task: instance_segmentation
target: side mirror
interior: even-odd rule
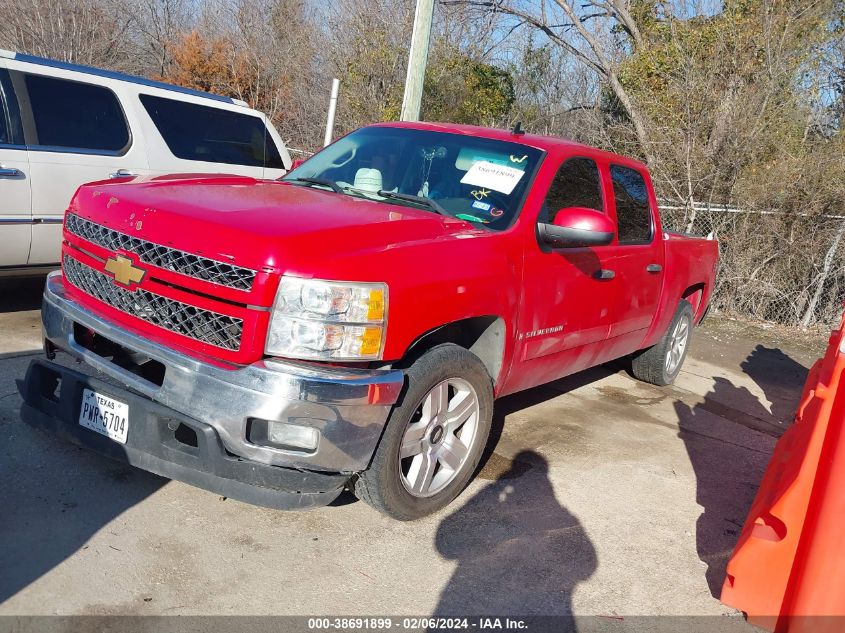
[[[293,160],[289,171],[291,171],[297,168],[305,162],[305,159],[301,158],[300,158]]]
[[[615,228],[611,220],[603,213],[592,209],[581,207],[572,207],[559,210],[556,215],[552,224],[538,223],[538,233],[541,243],[554,248],[566,247],[593,246],[607,245],[612,241],[615,233]]]

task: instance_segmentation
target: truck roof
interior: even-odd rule
[[[638,160],[563,138],[525,133],[516,135],[510,130],[463,124],[431,122],[385,122],[373,124],[374,127],[398,127],[414,129],[429,130],[487,138],[504,141],[521,143],[545,151],[576,151],[580,154],[588,156],[600,156],[611,159],[615,162],[636,166],[647,171],[647,166]]]

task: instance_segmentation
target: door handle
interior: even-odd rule
[[[110,174],[109,177],[113,179],[117,178],[130,177],[134,177],[138,174],[133,173],[126,169],[122,168]]]
[[[0,164],[0,177],[18,177],[23,176],[23,172],[16,168],[7,168]]]
[[[593,274],[594,278],[601,280],[609,280],[615,278],[615,271],[607,269],[599,269]]]
[[[662,266],[663,265],[651,263],[653,264],[649,264],[646,268],[646,271],[650,273],[657,273],[661,272],[663,268]]]

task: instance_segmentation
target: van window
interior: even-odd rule
[[[10,126],[7,121],[8,117],[6,111],[4,95],[3,96],[2,87],[0,87],[0,145],[6,145],[11,144],[11,139]]]
[[[140,95],[141,102],[170,150],[176,157],[187,160],[284,169],[281,157],[261,118],[232,111],[148,95]]]
[[[91,84],[26,73],[24,79],[34,121],[35,139],[27,139],[27,144],[35,149],[42,148],[58,148],[98,153],[119,154],[129,147],[130,135],[126,120],[116,95],[109,89]]]
[[[18,106],[8,72],[6,69],[0,69],[0,145],[8,145],[23,146],[24,142]]]
[[[637,170],[617,165],[611,165],[610,171],[612,180],[616,206],[618,230],[618,240],[620,244],[648,243],[652,236],[652,226],[647,187],[643,177]]]
[[[559,169],[547,193],[539,221],[552,223],[557,212],[564,208],[577,207],[584,207],[603,212],[604,208],[602,196],[599,171],[595,161],[588,158],[578,157],[567,160]]]

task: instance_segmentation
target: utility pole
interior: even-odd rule
[[[332,82],[329,105],[327,116],[327,121],[324,139],[324,147],[329,145],[332,141],[336,107],[338,97],[340,81],[335,77]]]
[[[425,73],[427,61],[434,5],[434,0],[417,0],[413,30],[403,100],[400,117],[401,121],[415,121],[419,120]]]

